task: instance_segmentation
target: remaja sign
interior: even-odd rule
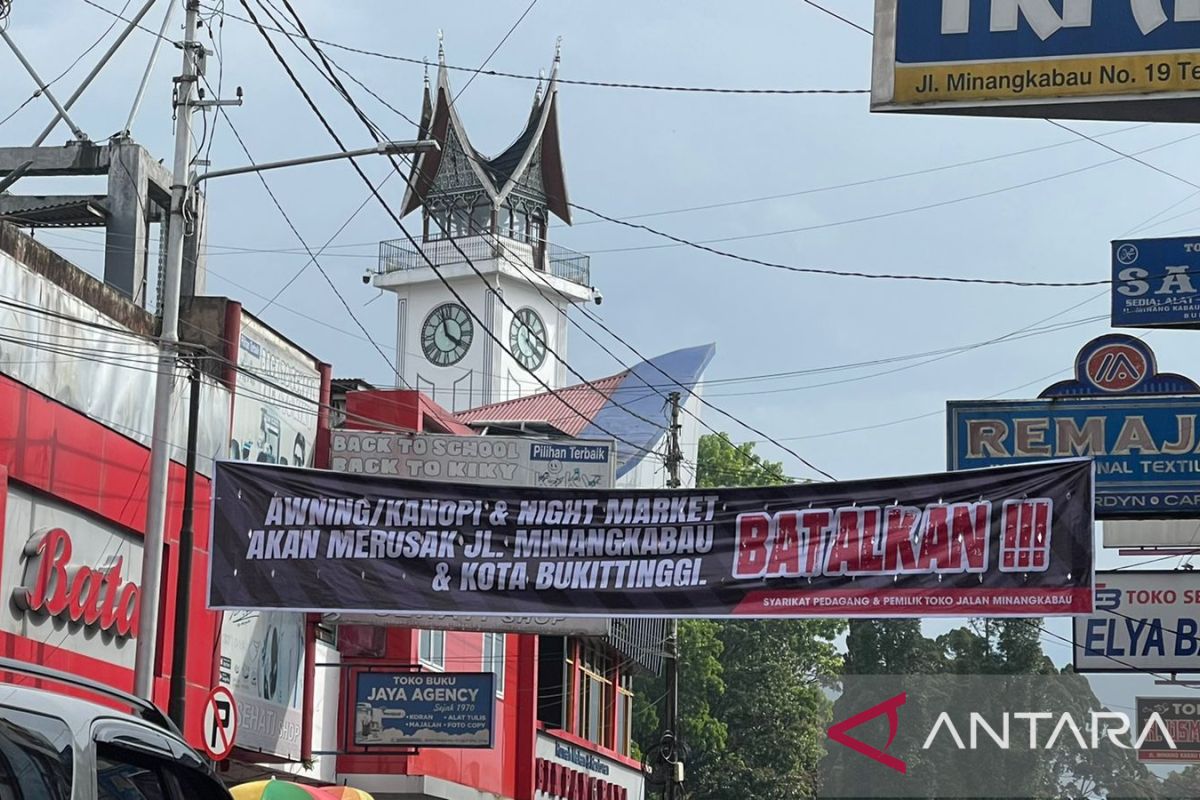
[[[1049,459],[1086,456],[1096,460],[1096,509],[1098,518],[1147,518],[1196,515],[1200,508],[1200,388],[1184,376],[1158,372],[1154,354],[1144,342],[1126,335],[1104,335],[1085,346],[1076,359],[1076,378],[1051,387],[1037,400],[948,402],[948,463],[952,471]]]
[[[938,0],[877,0],[872,107],[879,111],[915,111],[1099,119],[1164,119],[1195,109],[1200,83],[1200,0]]]

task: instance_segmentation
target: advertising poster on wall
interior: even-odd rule
[[[466,436],[415,433],[409,434],[343,431],[335,431],[331,437],[331,467],[334,471],[446,482],[478,481],[511,485],[574,489],[608,489],[615,483],[615,449],[611,442],[533,439],[528,437]]]
[[[232,415],[232,426],[228,457],[233,460],[299,466],[313,466],[322,376],[318,362],[248,315],[243,314],[239,345],[237,386]]]
[[[571,491],[475,484],[443,484],[222,461],[217,472],[209,603],[217,609],[257,608],[301,611],[494,616],[742,617],[1068,615],[1092,608],[1093,530],[1092,464],[1086,458],[981,471],[862,481],[746,489]]]
[[[370,672],[355,672],[355,707],[353,741],[359,747],[491,748],[493,742],[495,697],[495,675],[491,673],[448,673]]]
[[[319,362],[246,313],[242,313],[238,347],[238,372],[233,404],[228,458],[236,461],[309,467],[314,463],[322,376]],[[236,746],[292,760],[300,758],[303,686],[304,618],[301,614],[273,611],[242,611],[225,614],[221,629],[221,680],[231,688],[242,712]]]
[[[304,645],[304,617],[299,614],[280,612],[235,611],[225,613],[221,633],[221,658],[220,681],[232,691],[239,709],[239,723],[235,745],[241,748],[297,761],[301,751]]]

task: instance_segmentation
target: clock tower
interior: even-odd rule
[[[555,356],[567,357],[567,313],[572,305],[601,300],[590,281],[589,257],[549,243],[550,216],[568,225],[572,222],[559,139],[557,82],[558,54],[545,87],[539,82],[526,125],[513,144],[495,157],[485,157],[472,147],[455,106],[443,52],[440,47],[436,92],[426,78],[420,137],[438,141],[439,150],[418,155],[414,161],[401,215],[422,214],[418,250],[406,239],[383,242],[373,285],[397,294],[397,383],[420,391],[454,412],[545,391],[539,380],[555,389],[564,387],[565,367]]]

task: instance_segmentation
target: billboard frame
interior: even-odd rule
[[[1075,640],[1075,629],[1076,621],[1091,616],[1107,613],[1116,618],[1125,619],[1131,615],[1118,614],[1102,609],[1094,609],[1091,614],[1080,614],[1070,618],[1072,622],[1072,670],[1080,675],[1093,674],[1143,674],[1161,678],[1183,675],[1200,674],[1200,658],[1194,671],[1131,666],[1116,668],[1079,668],[1079,654],[1086,648]],[[1192,573],[1180,570],[1137,570],[1121,569],[1093,570],[1092,576],[1093,592],[1098,580],[1108,575],[1167,576],[1185,576]],[[1118,656],[1097,656],[1108,662],[1116,664],[1122,661]]]

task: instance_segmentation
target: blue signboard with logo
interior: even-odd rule
[[[363,672],[355,673],[355,711],[352,743],[360,747],[406,748],[413,747],[461,748],[490,748],[493,742],[494,720],[495,675],[491,673]]]
[[[1096,516],[1100,519],[1158,518],[1200,515],[1200,387],[1184,376],[1158,372],[1155,356],[1146,344],[1131,336],[1105,335],[1087,344],[1077,356],[1075,378],[1051,386],[1035,401],[957,401],[948,403],[947,425],[949,470],[982,468],[1046,459],[1092,456],[1096,463]]]
[[[1200,92],[1200,6],[1192,0],[965,0],[876,0],[874,72],[872,102],[876,110],[929,110],[964,107],[999,115],[1030,115],[1038,105],[1055,104],[1058,115],[1085,118],[1155,118],[1183,104],[1194,105],[1196,92]]]
[[[1112,242],[1112,324],[1116,327],[1167,327],[1200,329],[1200,237],[1179,237],[1158,239],[1120,240]]]

